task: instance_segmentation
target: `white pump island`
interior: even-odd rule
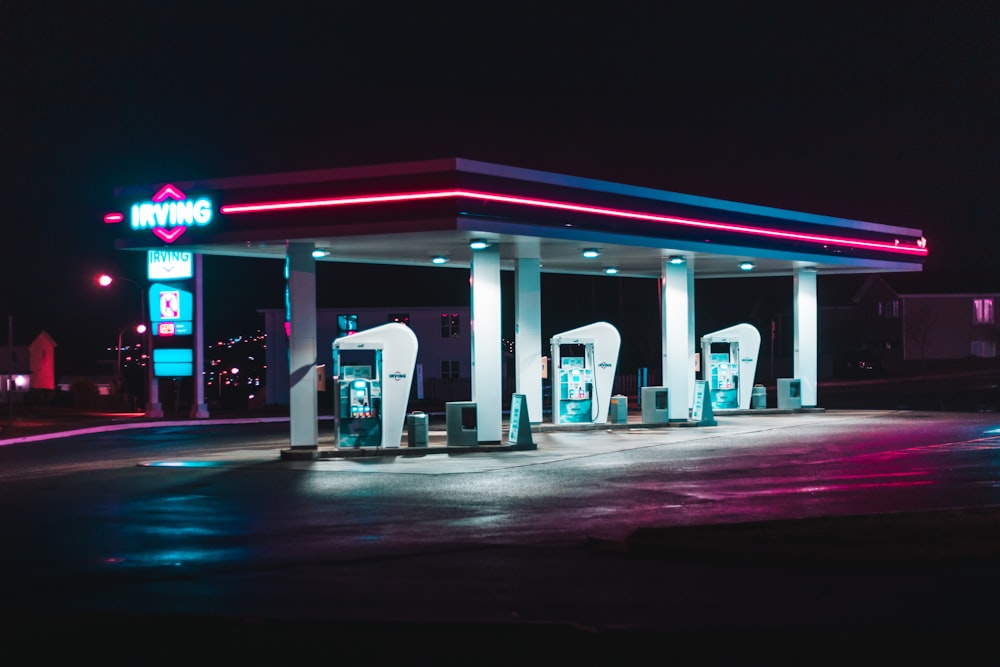
[[[553,372],[552,401],[553,424],[588,423],[605,423],[607,420],[621,342],[620,332],[608,322],[597,322],[554,335],[550,340]]]
[[[396,448],[400,446],[419,343],[412,330],[404,324],[392,322],[337,339],[333,342],[333,375],[338,387],[338,447],[373,447]]]
[[[750,405],[761,340],[758,330],[750,324],[742,323],[704,335],[701,340],[702,350],[702,376],[708,383],[713,410],[749,409]]]

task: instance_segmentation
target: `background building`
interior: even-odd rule
[[[329,380],[333,367],[332,344],[335,339],[389,322],[402,322],[413,330],[419,342],[417,365],[410,400],[437,402],[469,399],[471,388],[470,306],[422,307],[317,308],[317,365],[324,365],[325,377]],[[285,311],[281,309],[262,309],[267,337],[266,364],[266,404],[280,405],[289,403],[289,357],[288,338],[285,332]],[[328,381],[327,390],[333,388]]]
[[[821,310],[821,343],[826,340],[825,350],[834,361],[832,376],[837,377],[883,372],[895,375],[930,366],[941,366],[961,360],[992,359],[997,357],[997,342],[1000,335],[993,306],[1000,301],[1000,291],[934,293],[899,291],[886,279],[878,275],[870,275],[841,302],[831,298]]]
[[[57,345],[47,332],[41,331],[29,345],[9,345],[0,349],[0,396],[5,403],[8,399],[8,392],[12,393],[16,402],[32,391],[36,393],[44,391],[50,392],[56,389],[55,368],[55,349]]]

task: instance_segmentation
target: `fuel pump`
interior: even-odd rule
[[[362,364],[340,365],[340,355],[334,355],[334,372],[339,384],[338,436],[339,445],[345,447],[380,446],[382,438],[381,423],[381,382],[373,377],[373,365],[376,378],[381,376],[381,350],[374,350],[365,355],[352,354],[356,361],[359,356],[374,356],[371,364]]]
[[[760,345],[760,335],[756,328],[749,324],[742,323],[703,336],[701,340],[702,348],[702,369],[703,379],[707,382],[713,409],[719,411],[749,408]]]
[[[739,378],[739,371],[737,359],[739,352],[739,346],[737,342],[731,343],[712,343],[709,352],[709,387],[714,410],[737,409],[739,406],[738,398]],[[722,351],[718,351],[721,345]]]
[[[559,410],[558,414],[559,420],[555,423],[577,423],[593,421],[593,363],[592,346],[586,346],[587,356],[559,356],[558,388]],[[591,367],[587,366],[587,357],[590,357]]]
[[[598,322],[555,335],[550,339],[552,364],[554,371],[552,398],[553,404],[552,414],[554,424],[585,423],[605,423],[607,419],[620,345],[620,335],[614,326],[605,322]]]
[[[400,443],[418,347],[416,336],[408,326],[394,322],[336,339],[333,343],[333,374],[339,390],[336,413],[338,442],[339,447],[399,447]]]

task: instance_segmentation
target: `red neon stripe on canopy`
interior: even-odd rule
[[[881,242],[845,237],[788,231],[738,224],[717,222],[548,200],[465,190],[447,190],[393,194],[284,201],[221,206],[221,214],[235,214],[381,203],[385,203],[461,197],[637,220],[675,224],[683,226],[806,242],[853,247],[913,255],[927,255],[927,249],[916,244]]]

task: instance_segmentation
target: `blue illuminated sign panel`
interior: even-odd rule
[[[174,286],[159,283],[155,283],[150,287],[149,295],[150,320],[153,326],[153,334],[157,336],[167,336],[190,335],[193,331],[193,297],[192,293]]]
[[[171,348],[169,349],[153,349],[153,358],[154,376],[159,377],[189,377],[193,375],[193,349]]]

